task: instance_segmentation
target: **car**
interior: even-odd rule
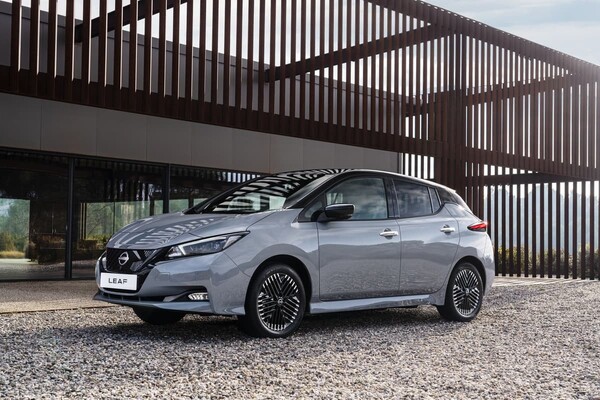
[[[484,295],[491,287],[495,275],[492,243],[487,233],[487,223],[475,216],[456,192],[439,184],[394,173],[362,169],[319,169],[280,173],[256,178],[204,201],[185,211],[139,219],[115,233],[107,243],[107,248],[96,264],[96,279],[99,290],[94,299],[131,307],[140,319],[151,324],[173,324],[189,314],[236,316],[243,332],[256,337],[287,337],[297,330],[306,314],[434,305],[444,319],[465,322],[474,319],[480,310]]]

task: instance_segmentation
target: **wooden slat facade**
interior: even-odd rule
[[[498,250],[497,269],[499,274],[598,279],[600,212],[598,202],[600,143],[599,67],[419,1],[315,0],[223,0],[132,0],[129,6],[115,0],[115,10],[107,10],[106,1],[86,0],[80,10],[67,0],[65,15],[58,15],[56,0],[50,0],[48,8],[40,8],[40,0],[33,0],[28,11],[16,0],[10,5],[10,66],[0,66],[0,90],[5,92],[259,131],[391,151],[401,155],[401,172],[433,180],[457,189],[477,215],[489,221],[489,233]],[[40,59],[41,48],[47,47],[47,59]],[[24,36],[23,26],[31,26]]]

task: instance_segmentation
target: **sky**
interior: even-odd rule
[[[432,4],[535,42],[595,64],[600,66],[600,0],[424,0],[428,3]]]

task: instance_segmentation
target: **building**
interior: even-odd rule
[[[303,168],[364,167],[396,171],[437,181],[457,189],[477,214],[490,221],[492,239],[499,245],[498,272],[530,275],[598,278],[598,227],[600,220],[597,191],[600,123],[598,97],[599,67],[419,1],[313,0],[244,0],[236,1],[134,0],[124,6],[121,0],[109,9],[105,1],[50,1],[46,9],[36,0],[26,7],[18,0],[0,3],[0,257],[0,280],[66,278],[88,278],[108,236],[128,222],[144,216],[183,209],[221,190],[258,174]]]

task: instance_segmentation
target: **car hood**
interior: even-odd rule
[[[107,247],[123,249],[155,249],[178,244],[200,238],[247,230],[250,226],[274,212],[272,211],[252,214],[185,214],[181,213],[165,214],[137,220],[114,234],[108,242]]]

